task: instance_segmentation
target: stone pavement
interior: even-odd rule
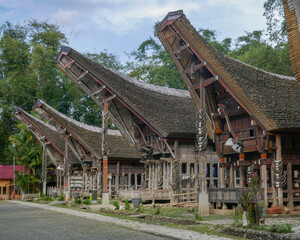
[[[71,216],[63,213],[59,213],[51,211],[45,211],[41,209],[15,204],[11,204],[0,202],[0,239],[5,240],[9,239],[14,240],[81,240],[85,239],[92,240],[109,240],[113,239],[124,240],[136,240],[140,239],[151,240],[162,240],[167,238],[132,230],[127,228],[120,227],[113,224],[100,222],[84,218]]]
[[[97,214],[79,211],[63,208],[49,206],[42,204],[30,203],[26,202],[14,201],[9,201],[22,205],[41,209],[70,215],[74,216],[93,220],[106,223],[114,224],[119,226],[146,233],[153,235],[176,239],[186,239],[209,240],[220,240],[231,239],[229,238],[209,235],[181,229],[175,229],[157,225],[142,223],[130,220],[120,219],[113,217],[105,216]],[[117,239],[113,237],[109,239]]]

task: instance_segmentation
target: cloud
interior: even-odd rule
[[[58,9],[52,16],[51,18],[59,24],[66,26],[72,26],[77,22],[77,18],[80,16],[78,11],[76,10],[66,10]]]
[[[137,26],[137,24],[145,20],[150,20],[154,23],[159,20],[160,20],[170,11],[178,10],[183,8],[184,12],[187,14],[192,11],[199,11],[202,4],[196,1],[191,1],[183,7],[182,2],[178,0],[168,1],[160,1],[146,0],[142,1],[138,0],[130,1],[116,0],[118,1],[112,1],[110,7],[101,7],[94,12],[93,16],[92,21],[96,23],[99,27],[112,30],[116,33],[121,34],[125,33],[130,30],[134,30]]]

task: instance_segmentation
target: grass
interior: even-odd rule
[[[285,233],[290,233],[292,232],[291,228],[292,230],[292,225],[290,224],[275,224],[271,225],[268,229],[270,232]]]

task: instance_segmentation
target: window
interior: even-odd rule
[[[213,164],[213,177],[218,177],[218,164]]]
[[[0,196],[1,194],[1,190],[2,188],[0,186]]]
[[[3,187],[3,195],[7,194],[6,193],[6,187]]]
[[[207,164],[206,173],[206,177],[210,177],[210,164]]]
[[[186,174],[187,172],[187,163],[182,163],[181,168],[181,172],[182,174]]]

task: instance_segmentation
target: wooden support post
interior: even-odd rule
[[[124,191],[125,187],[125,173],[122,173],[122,180],[121,178],[122,184],[122,188]]]
[[[244,188],[245,186],[245,171],[244,167],[240,166],[239,168],[239,172],[240,184],[240,188]]]
[[[138,182],[137,173],[135,173],[134,176],[134,180],[135,184],[133,185],[135,185],[135,189],[138,189]]]
[[[120,162],[117,162],[117,173],[115,179],[115,187],[116,193],[118,196],[119,190],[119,186],[120,172]]]
[[[282,149],[281,142],[281,137],[280,135],[276,135],[276,159],[278,160],[282,159],[282,155],[281,150]],[[283,207],[283,194],[282,187],[280,187],[277,189],[278,197],[278,203],[280,207]]]
[[[109,187],[108,188],[109,196],[111,196],[112,188],[112,176],[111,173],[108,179],[108,185]]]
[[[145,174],[143,174],[145,173],[141,174],[141,189],[143,190],[145,187]]]
[[[129,173],[128,176],[128,188],[130,191],[131,187],[131,175],[133,174]]]
[[[261,175],[260,177],[262,181],[262,187],[264,190],[263,194],[264,196],[264,206],[266,210],[268,208],[267,191],[268,190],[267,183],[267,168],[266,164],[264,164],[260,166],[260,175]]]
[[[68,200],[71,196],[71,192],[70,179],[71,179],[70,172],[70,167],[68,153],[68,149],[69,145],[68,144],[68,140],[69,136],[67,134],[64,139],[65,139],[65,169],[67,176],[67,198]]]
[[[103,168],[103,178],[102,205],[109,205],[109,193],[107,192],[108,174],[108,154],[107,156],[108,150],[107,138],[108,124],[108,100],[107,96],[105,96],[103,101],[103,105],[102,124],[103,131],[102,136],[102,148]]]
[[[103,192],[107,192],[108,174],[107,176],[108,172],[108,160],[106,155],[104,155],[103,158]]]
[[[148,186],[149,190],[152,189],[152,165],[153,164],[149,163],[149,173],[148,182]]]
[[[230,188],[233,188],[234,186],[234,177],[233,164],[232,165],[231,163],[229,172],[230,180]]]
[[[85,172],[83,173],[84,179],[84,190],[87,190],[88,188],[88,180],[87,173]]]
[[[45,194],[46,196],[47,188],[46,189],[47,181],[47,146],[49,145],[45,144],[44,144],[43,148],[43,152],[42,167],[42,174],[43,190],[43,194]]]
[[[187,170],[186,168],[188,178],[187,179],[187,193],[190,193],[191,191],[191,178],[190,167],[190,163],[187,163]],[[191,195],[187,195],[187,201],[190,201],[191,199]]]
[[[58,170],[56,171],[57,177],[57,191],[59,188],[59,171]]]
[[[274,173],[275,175],[274,168],[275,167],[274,164],[275,166],[274,162],[272,162],[271,173],[272,190],[272,197],[273,201],[272,206],[278,206],[277,192],[275,187],[274,178]]]
[[[288,202],[287,206],[290,210],[294,210],[293,195],[293,184],[292,179],[293,175],[292,170],[292,165],[290,161],[287,166],[287,182],[288,198]]]
[[[180,157],[179,153],[178,140],[175,140],[174,143],[174,158],[178,165],[178,171],[179,169],[177,176],[172,175],[173,178],[177,178],[178,181],[177,182],[178,185],[177,186],[178,192],[176,193],[182,193],[181,184],[181,176],[180,178],[181,170],[181,166]],[[175,173],[175,170],[174,172],[172,168],[172,173]],[[175,192],[172,193],[175,194]],[[177,199],[176,199],[177,201],[179,200]],[[174,167],[176,166],[171,166]]]

